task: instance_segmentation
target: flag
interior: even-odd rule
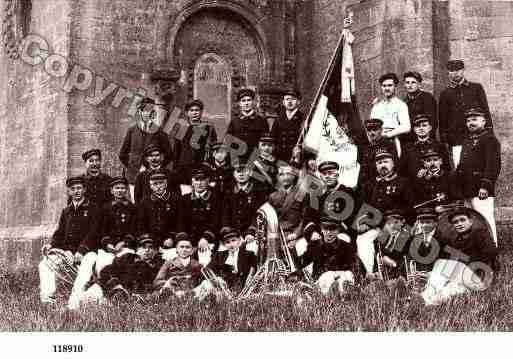
[[[324,78],[313,105],[313,109],[305,123],[303,149],[307,152],[317,153],[317,163],[324,161],[336,161],[340,167],[339,182],[349,187],[356,187],[359,170],[359,165],[357,161],[357,144],[363,136],[363,131],[355,98],[354,66],[351,48],[354,37],[348,29],[344,29],[341,37]]]

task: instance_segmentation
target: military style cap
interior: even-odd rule
[[[252,89],[246,88],[240,89],[237,95],[237,101],[240,101],[243,97],[248,96],[254,99],[256,95],[254,91]]]
[[[162,169],[155,169],[157,170],[153,170],[150,175],[149,180],[167,180],[167,173]]]
[[[392,209],[385,211],[384,216],[386,218],[394,218],[403,219],[405,218],[405,214],[403,210],[401,209]]]
[[[399,83],[399,80],[396,74],[394,73],[387,73],[380,76],[379,81],[380,85],[381,84],[386,80],[390,80],[389,79],[393,80],[396,85]]]
[[[318,171],[322,173],[322,172],[330,170],[339,170],[340,167],[339,166],[337,162],[331,161],[322,161],[318,166]]]
[[[447,64],[447,67],[448,71],[457,71],[463,69],[464,69],[464,62],[461,60],[449,60]]]
[[[235,171],[239,170],[243,170],[250,167],[248,163],[247,162],[243,160],[240,160],[233,164],[233,167]]]
[[[190,239],[189,235],[185,232],[180,232],[176,234],[175,239],[175,243],[178,244],[178,242],[183,241],[190,241]]]
[[[229,150],[229,145],[223,142],[217,142],[213,144],[212,145],[211,147],[213,151],[215,151],[222,148],[226,150]]]
[[[278,169],[278,173],[280,174],[284,174],[286,173],[291,174],[295,176],[298,176],[299,174],[299,170],[291,165],[287,163],[280,165],[280,167]]]
[[[144,156],[148,156],[153,152],[157,151],[160,153],[162,153],[161,147],[154,143],[149,143],[144,150]]]
[[[296,88],[292,87],[285,89],[285,91],[283,91],[283,96],[289,95],[297,98],[298,99],[302,98],[301,97],[300,91]]]
[[[449,212],[448,217],[448,219],[451,223],[454,218],[455,217],[459,215],[464,215],[470,218],[472,216],[471,213],[472,213],[469,208],[465,207],[456,207]]]
[[[148,97],[144,97],[139,104],[138,107],[139,110],[142,110],[145,106],[150,105],[154,105],[155,103],[156,102],[152,99]]]
[[[111,180],[110,185],[112,187],[118,184],[125,184],[123,185],[128,186],[128,181],[125,177],[121,176],[117,176],[119,177],[115,177]]]
[[[191,174],[191,178],[197,179],[201,179],[210,178],[211,176],[211,168],[208,164],[204,163],[201,163],[193,169],[192,168]]]
[[[188,111],[191,107],[195,106],[200,108],[200,110],[202,110],[204,109],[204,105],[202,101],[198,99],[194,99],[194,100],[187,102],[185,106],[185,111]]]
[[[136,249],[137,245],[137,241],[135,237],[133,235],[129,234],[125,234],[123,237],[123,241],[127,247],[132,249]]]
[[[331,230],[333,230],[338,229],[342,227],[340,221],[330,216],[322,216],[320,219],[320,225],[322,229]]]
[[[145,233],[141,235],[138,240],[138,244],[141,246],[145,244],[149,243],[153,244],[153,240],[152,236],[148,233]]]
[[[405,72],[403,76],[403,79],[405,79],[409,77],[415,78],[418,82],[422,82],[423,80],[423,79],[420,73],[416,71],[407,71],[409,72]]]
[[[377,118],[370,118],[366,120],[365,121],[365,126],[367,129],[371,129],[380,128],[383,126],[383,122],[381,119]]]
[[[424,114],[422,113],[416,115],[413,120],[413,124],[414,126],[419,124],[423,122],[430,122],[431,118],[432,117],[428,114]]]
[[[425,159],[429,157],[435,157],[433,156],[441,157],[441,155],[435,148],[431,147],[426,150],[426,151],[422,153],[422,159]]]
[[[101,159],[101,150],[96,148],[95,149],[91,149],[86,151],[82,154],[82,157],[83,161],[87,161],[91,156],[96,155],[100,157]]]
[[[464,114],[465,118],[477,116],[481,116],[483,117],[485,116],[485,112],[480,108],[476,107],[468,109],[467,109]]]
[[[417,220],[435,220],[439,217],[438,216],[434,209],[430,207],[427,207],[423,208],[419,208],[417,211],[416,216]]]
[[[66,179],[66,186],[69,187],[70,187],[76,184],[81,184],[85,185],[85,181],[83,177],[84,176],[73,176]]]
[[[227,241],[233,238],[240,238],[240,234],[239,231],[231,227],[223,227],[220,232],[221,236],[223,242]]]
[[[381,147],[377,149],[374,158],[375,156],[375,161],[382,158],[394,158],[394,155],[385,147]]]
[[[259,142],[268,143],[275,143],[275,139],[272,135],[271,133],[265,133],[260,137]]]

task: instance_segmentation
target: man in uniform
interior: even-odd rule
[[[299,109],[301,102],[301,96],[299,91],[295,89],[287,89],[283,95],[283,107],[273,125],[271,132],[271,136],[277,141],[276,156],[278,160],[288,162],[291,160],[293,153],[295,147],[302,129],[304,118],[304,114]]]
[[[380,118],[383,122],[383,137],[394,140],[399,158],[401,155],[401,145],[399,139],[400,135],[408,134],[411,129],[410,119],[407,105],[400,99],[396,96],[396,89],[399,79],[395,73],[388,73],[383,75],[378,79],[381,86],[381,90],[383,97],[380,99],[375,99],[371,111],[370,118]]]
[[[221,142],[219,142],[212,145],[212,153],[210,158],[209,163],[212,169],[212,180],[215,190],[222,194],[226,192],[230,187],[233,181],[233,167],[230,158],[229,149],[227,145]]]
[[[464,76],[464,62],[461,60],[450,60],[447,65],[449,80],[448,87],[440,93],[439,106],[439,114],[440,136],[441,142],[446,143],[450,146],[454,169],[458,166],[460,160],[462,145],[468,133],[465,118],[465,111],[472,107],[477,107],[481,109],[484,114],[487,128],[492,128],[492,122],[487,99],[485,92],[481,84],[468,81]]]
[[[101,208],[104,204],[109,202],[111,199],[110,187],[111,177],[101,171],[102,158],[100,149],[92,149],[82,153],[82,158],[85,163],[86,171],[84,178],[86,189],[86,193],[85,195],[90,202],[95,204]]]
[[[436,133],[438,125],[437,120],[437,104],[433,95],[426,91],[419,89],[423,80],[421,74],[415,71],[409,71],[404,73],[403,77],[404,81],[404,86],[406,93],[404,100],[408,107],[410,119],[414,119],[417,115],[424,114],[428,116],[432,130],[430,137],[435,140],[436,136]],[[405,136],[405,140],[410,142],[414,140],[413,136]]]
[[[71,264],[76,264],[80,263],[84,255],[90,251],[96,251],[99,245],[98,241],[101,218],[100,210],[95,204],[90,202],[85,196],[85,182],[83,176],[68,178],[66,182],[70,199],[70,203],[62,210],[57,228],[53,235],[51,243],[43,246],[42,250],[44,258],[39,265],[40,287],[40,298],[42,303],[51,303],[55,302],[56,283],[57,275],[53,269],[52,263],[59,264],[64,260]],[[52,254],[52,249],[59,250],[65,253],[63,257]]]
[[[439,142],[431,136],[432,130],[431,120],[428,114],[418,114],[413,120],[414,141],[405,145],[405,150],[401,159],[399,171],[401,175],[406,177],[414,182],[418,178],[423,167],[423,155],[428,149],[433,149],[439,153],[442,158],[443,170],[449,174],[450,169],[449,156],[445,145]]]
[[[241,161],[247,161],[257,146],[258,141],[263,134],[269,132],[269,126],[267,121],[256,112],[255,105],[255,92],[250,89],[241,89],[237,95],[237,99],[240,110],[239,116],[231,121],[227,130],[227,135],[234,136],[229,141],[238,147],[236,151],[233,145],[230,146],[232,161],[236,161],[240,158]]]
[[[144,151],[150,143],[156,144],[162,151],[164,155],[163,163],[163,167],[167,166],[171,160],[171,146],[167,134],[157,125],[153,123],[157,116],[157,111],[156,106],[153,100],[149,98],[145,98],[141,102],[138,108],[137,117],[137,123],[128,129],[119,153],[119,158],[125,169],[125,175],[130,185],[131,198],[134,199],[134,189],[136,176],[140,171],[143,164]]]
[[[269,134],[265,134],[259,139],[258,146],[258,157],[252,162],[253,168],[252,177],[266,186],[270,188],[274,188],[276,184],[276,178],[278,170],[274,154],[275,150],[275,139]]]
[[[486,128],[487,119],[485,110],[477,108],[469,109],[465,114],[467,127],[469,134],[463,143],[462,148],[461,161],[456,170],[456,181],[462,187],[463,196],[470,206],[483,215],[488,222],[492,230],[494,240],[497,246],[497,237],[494,213],[495,185],[501,169],[501,157],[500,144],[490,128]]]

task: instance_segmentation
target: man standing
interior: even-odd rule
[[[468,81],[464,76],[464,62],[461,60],[450,60],[447,65],[449,80],[448,87],[441,93],[439,101],[439,114],[440,136],[441,141],[448,144],[451,148],[453,164],[455,169],[458,165],[460,160],[462,145],[468,133],[464,114],[469,108],[474,107],[481,108],[484,113],[487,128],[493,128],[486,95],[484,90],[481,84]]]
[[[108,175],[101,172],[101,165],[102,161],[101,152],[99,149],[92,149],[82,153],[82,159],[84,160],[86,169],[86,174],[83,176],[86,188],[85,196],[90,202],[95,204],[100,208],[111,200],[110,187],[111,177]]]
[[[265,134],[259,139],[258,146],[258,157],[252,162],[253,172],[252,177],[263,184],[272,189],[275,187],[278,168],[274,154],[275,150],[275,140],[270,134]]]
[[[403,76],[405,89],[407,93],[404,100],[408,107],[410,119],[414,119],[417,115],[422,114],[429,116],[431,128],[432,126],[431,138],[436,138],[436,133],[438,125],[437,118],[437,104],[435,98],[431,93],[421,90],[420,86],[423,80],[421,74],[415,71],[407,71]],[[406,140],[413,140],[413,136],[404,136]]]
[[[238,146],[237,150],[232,146],[231,148],[232,162],[237,162],[238,160],[245,161],[251,156],[256,147],[261,136],[265,133],[269,132],[269,126],[267,121],[256,112],[255,107],[255,92],[250,89],[241,89],[237,96],[240,112],[239,116],[231,121],[227,130],[227,135],[235,137],[229,141]],[[234,155],[240,158],[233,158]]]
[[[273,124],[271,132],[271,136],[275,138],[277,142],[276,155],[277,159],[283,161],[288,162],[292,159],[293,150],[296,145],[303,126],[304,114],[299,109],[301,102],[301,96],[298,90],[294,89],[289,89],[284,92],[282,104],[283,104],[283,108],[278,117]]]
[[[381,90],[383,97],[374,101],[371,111],[370,117],[381,119],[383,122],[383,137],[393,139],[396,146],[398,156],[401,157],[401,145],[399,139],[399,135],[410,133],[411,127],[408,106],[396,96],[396,87],[399,81],[397,75],[394,73],[388,73],[383,75],[378,79],[381,86]]]

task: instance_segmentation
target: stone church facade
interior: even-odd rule
[[[171,105],[178,110],[188,98],[199,97],[206,102],[206,116],[222,133],[235,109],[234,95],[239,87],[252,87],[258,91],[261,111],[272,121],[282,88],[296,84],[304,95],[303,104],[307,110],[342,30],[343,17],[350,9],[354,14],[353,34],[357,37],[353,47],[356,69],[357,93],[362,119],[368,114],[371,101],[378,93],[377,79],[381,73],[391,71],[401,74],[410,69],[420,71],[425,79],[424,88],[434,92],[437,98],[447,81],[445,64],[449,58],[465,59],[467,79],[482,83],[487,93],[497,134],[502,143],[503,165],[498,194],[498,206],[507,207],[511,198],[508,177],[513,171],[509,163],[513,85],[513,31],[509,25],[513,12],[513,1],[450,0],[446,1],[423,0],[112,0],[0,0],[0,15],[3,21],[0,61],[0,168],[3,184],[0,189],[0,266],[17,267],[29,266],[38,258],[41,240],[53,232],[61,209],[65,203],[65,176],[82,172],[81,154],[86,148],[97,147],[104,152],[104,167],[112,176],[122,173],[117,155],[125,130],[131,125],[134,99],[148,89],[148,77],[157,70],[175,91]],[[38,40],[25,49],[22,40],[27,34]]]

